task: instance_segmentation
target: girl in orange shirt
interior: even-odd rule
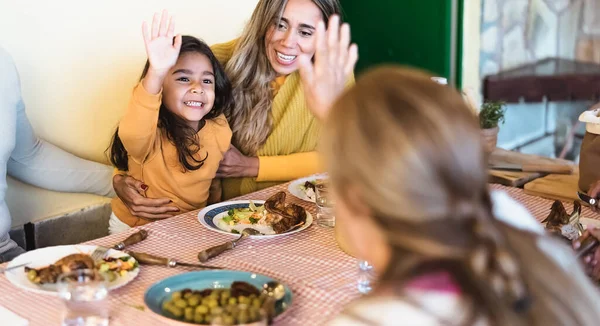
[[[204,207],[208,200],[210,188],[220,162],[229,147],[232,133],[222,111],[230,104],[231,85],[221,65],[205,43],[191,36],[174,35],[174,22],[164,10],[161,18],[155,13],[150,33],[144,22],[143,33],[148,59],[139,84],[135,87],[129,106],[113,138],[110,151],[110,159],[114,166],[147,184],[146,196],[170,198],[172,202],[182,213]],[[131,227],[145,224],[153,220],[133,216],[119,197],[112,200],[112,213],[109,224],[110,234],[121,232]]]

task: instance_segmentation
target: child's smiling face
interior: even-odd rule
[[[163,103],[168,110],[187,121],[190,126],[196,130],[198,130],[200,120],[212,109],[215,98],[215,79],[213,67],[208,57],[200,53],[192,52],[181,54],[175,66],[169,72],[163,83]]]

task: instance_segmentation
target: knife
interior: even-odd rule
[[[135,259],[141,264],[150,265],[165,266],[173,268],[173,267],[180,266],[191,267],[205,269],[221,269],[223,268],[214,266],[198,264],[185,263],[177,261],[173,259],[165,258],[149,254],[139,252],[125,251],[126,253],[130,255]]]
[[[29,262],[25,263],[24,263],[17,265],[5,268],[0,268],[0,274],[1,274],[8,271],[21,267],[25,266],[31,263]]]
[[[596,206],[598,202],[598,200],[583,193],[578,191],[577,194],[579,198],[579,199],[588,204],[591,206]]]
[[[569,165],[555,164],[522,164],[500,163],[496,163],[494,164],[490,164],[489,169],[514,171],[527,172],[552,173],[557,174],[573,174],[573,167]]]

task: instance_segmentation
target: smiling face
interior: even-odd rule
[[[168,110],[187,121],[190,126],[196,130],[199,128],[199,122],[213,107],[215,96],[215,80],[213,67],[209,59],[205,55],[195,52],[181,54],[176,64],[169,72],[163,84],[163,103]]]
[[[298,57],[301,56],[312,58],[315,52],[315,39],[314,35],[318,21],[323,21],[323,14],[317,6],[312,0],[289,0],[280,21],[274,21],[272,26],[268,29],[265,41],[266,51],[269,62],[278,75],[287,75],[294,72],[299,68],[298,63]]]

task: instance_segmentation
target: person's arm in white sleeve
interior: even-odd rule
[[[7,164],[8,175],[27,183],[50,190],[66,192],[80,192],[91,193],[104,196],[114,196],[111,182],[113,169],[109,166],[80,158],[65,151],[37,137],[32,128],[27,118],[23,101],[20,92],[20,85],[14,89],[18,98],[16,122],[16,138],[15,145]],[[13,74],[18,86],[19,78],[17,71],[13,64],[14,72],[4,71],[3,74]]]

